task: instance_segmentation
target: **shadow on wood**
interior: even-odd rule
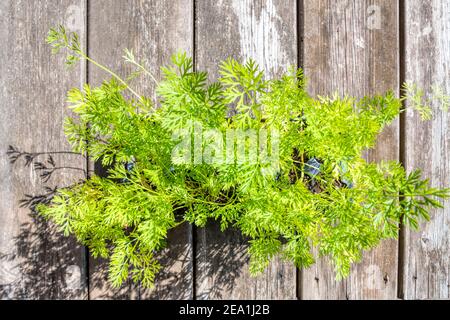
[[[8,283],[0,285],[0,299],[43,299],[78,298],[83,295],[86,283],[82,280],[85,274],[83,268],[79,265],[83,257],[79,257],[80,249],[73,237],[64,237],[55,226],[45,220],[37,214],[36,207],[40,204],[48,204],[58,190],[58,186],[50,187],[45,185],[53,174],[62,169],[85,170],[81,168],[70,168],[58,167],[52,156],[56,154],[70,154],[65,151],[38,153],[23,152],[9,145],[7,154],[12,164],[22,160],[24,167],[33,166],[34,171],[39,174],[44,184],[44,193],[37,195],[24,194],[20,202],[20,207],[29,209],[29,220],[20,224],[18,235],[13,238],[14,248],[8,254],[0,253],[0,262],[9,262],[14,265],[15,273],[20,275]],[[45,163],[39,160],[43,155],[48,157]]]
[[[249,257],[248,252],[248,240],[242,235],[240,231],[234,228],[230,228],[223,232],[220,229],[220,223],[211,220],[205,227],[197,230],[197,242],[198,244],[196,256],[196,284],[197,286],[196,299],[222,299],[224,294],[228,296],[230,292],[234,292],[237,284],[237,280],[242,276],[242,271],[248,268]]]

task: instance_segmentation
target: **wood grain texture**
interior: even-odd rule
[[[399,85],[398,2],[390,0],[339,1],[321,0],[319,1],[304,1],[304,71],[309,80],[311,94],[329,94],[336,92],[360,97],[371,94],[382,93],[390,89],[396,90]],[[326,259],[320,259],[309,269],[301,271],[300,281],[302,299],[386,299],[395,298],[397,293],[397,241],[386,241],[371,252],[365,254],[361,263],[354,265],[348,279],[339,282],[335,281],[335,273]],[[399,160],[399,128],[397,120],[393,125],[385,130],[378,140],[377,147],[366,155],[370,161],[387,160]]]
[[[414,0],[405,2],[405,80],[414,82],[430,93],[433,85],[439,85],[445,92],[450,93],[450,1],[423,1]],[[445,209],[433,212],[432,221],[422,225],[419,232],[405,231],[403,278],[403,294],[405,299],[450,299],[450,201],[445,201]],[[433,186],[440,187],[448,187],[450,183],[450,118],[448,114],[440,111],[438,103],[433,103],[433,120],[428,122],[421,121],[418,115],[410,110],[406,111],[405,124],[405,152],[404,156],[407,169],[422,168],[425,177],[429,178]]]
[[[232,57],[242,60],[250,57],[254,58],[270,77],[282,74],[289,65],[297,65],[296,1],[273,0],[263,1],[222,0],[218,1],[197,1],[196,6],[196,69],[209,71],[210,81],[217,78],[219,62],[228,57]],[[234,229],[222,234],[217,225],[212,223],[205,228],[196,230],[196,298],[201,299],[296,299],[296,271],[293,265],[276,260],[271,263],[265,273],[255,278],[249,277],[246,240]]]
[[[50,47],[44,42],[49,28],[57,24],[63,24],[73,31],[80,32],[81,40],[85,39],[84,19],[85,11],[84,1],[67,0],[55,1],[32,1],[2,0],[0,6],[0,200],[0,299],[83,299],[87,297],[84,251],[73,239],[64,237],[49,224],[38,218],[32,210],[33,203],[26,203],[21,208],[19,202],[24,199],[40,202],[48,198],[49,192],[45,188],[64,187],[85,177],[86,161],[83,156],[66,153],[70,148],[63,133],[63,118],[68,115],[65,100],[67,91],[74,86],[80,86],[84,80],[85,65],[80,65],[70,72],[64,67],[64,56],[52,57]],[[47,161],[51,154],[58,168],[47,182],[43,181],[32,163],[42,162],[51,167]],[[14,163],[10,163],[6,153],[9,145],[23,152],[30,152],[31,162],[27,167],[24,154]]]
[[[193,36],[193,2],[189,0],[127,0],[119,1],[97,0],[89,0],[89,53],[91,57],[119,73],[122,76],[130,73],[133,69],[122,62],[123,50],[127,48],[133,50],[135,56],[145,61],[146,66],[156,79],[160,79],[160,66],[169,64],[172,54],[179,50],[192,52]],[[106,281],[107,267],[104,263],[91,262],[91,269],[90,298],[96,299],[187,299],[193,296],[192,263],[192,228],[185,223],[169,235],[169,244],[167,250],[159,255],[163,268],[155,280],[156,287],[151,290],[144,290],[130,283],[119,290],[113,290]],[[150,78],[140,78],[132,82],[132,86],[141,94],[155,98],[155,86]],[[98,85],[108,75],[94,67],[89,67],[89,82],[94,85]]]

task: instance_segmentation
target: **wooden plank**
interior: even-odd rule
[[[196,6],[196,66],[198,70],[207,70],[211,81],[218,75],[218,63],[229,56],[240,60],[251,57],[255,59],[266,72],[268,76],[280,75],[288,66],[297,64],[296,1],[290,0],[250,1],[225,0],[221,1],[197,1]],[[205,228],[198,229],[196,235],[196,298],[203,299],[296,299],[296,269],[291,263],[283,263],[276,259],[264,274],[256,278],[251,278],[249,274],[245,241],[237,231],[228,231],[223,235],[216,224],[212,223]]]
[[[70,148],[63,132],[63,118],[70,113],[65,107],[66,93],[71,87],[81,85],[85,77],[85,66],[81,65],[68,72],[64,65],[64,56],[52,57],[50,48],[45,41],[49,28],[59,23],[67,25],[72,31],[80,32],[81,40],[85,39],[85,19],[86,9],[83,1],[68,0],[54,1],[29,1],[3,0],[0,4],[0,62],[0,175],[0,299],[87,299],[86,272],[83,248],[75,244],[75,240],[64,237],[50,225],[37,218],[32,212],[33,203],[25,203],[25,207],[20,207],[19,202],[24,199],[40,202],[47,200],[49,193],[44,187],[64,187],[85,177],[85,157],[66,153]],[[45,183],[33,166],[33,162],[43,162],[49,167],[49,154],[35,154],[39,153],[51,153],[58,168]],[[29,152],[28,156],[33,158],[29,166],[25,165],[26,154],[11,152],[9,156],[20,156],[16,163],[10,163],[6,153],[9,145],[22,152]],[[25,195],[33,195],[32,200]]]
[[[424,2],[416,0],[405,1],[404,21],[405,25],[405,80],[413,81],[430,93],[432,85],[437,85],[450,94],[450,2],[437,0]],[[445,210],[437,210],[433,212],[432,221],[422,225],[421,231],[415,232],[405,231],[403,275],[403,294],[405,299],[450,299],[450,201],[445,201]],[[405,164],[408,169],[421,168],[425,176],[430,179],[432,185],[438,187],[448,187],[450,183],[450,118],[448,114],[440,111],[438,103],[433,103],[434,116],[431,122],[422,122],[415,112],[407,111],[405,118]]]
[[[128,48],[134,51],[136,57],[146,60],[147,67],[154,74],[157,79],[161,76],[159,67],[170,62],[170,56],[178,50],[192,52],[193,36],[193,0],[158,0],[150,1],[128,0],[121,1],[91,0],[89,10],[89,53],[93,58],[123,75],[129,73],[132,69],[122,63],[123,49]],[[182,225],[170,235],[168,248],[160,257],[164,268],[155,281],[156,287],[151,290],[144,290],[130,284],[118,291],[112,290],[106,281],[106,265],[91,261],[91,272],[90,295],[92,299],[124,298],[129,299],[187,299],[192,297],[192,228],[187,225]],[[140,78],[132,84],[141,93],[154,98],[154,85],[149,78]],[[89,82],[97,85],[108,75],[93,67],[89,67]]]
[[[319,1],[304,1],[304,71],[310,80],[310,94],[330,94],[336,91],[341,94],[345,93],[360,97],[368,94],[379,93],[399,87],[398,44],[398,2],[389,0],[339,1],[321,0]],[[335,274],[326,259],[321,259],[309,269],[303,271],[300,281],[302,299],[387,299],[396,297],[397,261],[397,241],[386,241],[371,252],[365,254],[361,263],[354,266],[348,279],[340,282],[335,281]],[[369,152],[368,159],[372,161],[395,159],[399,159],[399,127],[397,121],[390,128],[386,129],[378,141],[377,147]]]

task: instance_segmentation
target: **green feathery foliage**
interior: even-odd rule
[[[266,80],[254,60],[243,64],[231,59],[222,62],[218,82],[207,83],[207,73],[194,71],[192,61],[184,52],[174,56],[170,67],[163,68],[164,79],[158,84],[158,102],[154,104],[146,97],[138,94],[121,78],[83,53],[76,35],[68,33],[62,27],[51,30],[48,40],[55,50],[68,49],[68,65],[84,58],[111,74],[112,79],[95,88],[72,89],[67,97],[75,116],[66,119],[65,132],[75,151],[85,153],[109,168],[107,179],[95,176],[82,183],[60,190],[49,206],[39,206],[40,213],[57,224],[66,235],[73,235],[95,255],[110,259],[110,281],[118,287],[129,277],[150,287],[160,266],[154,254],[164,246],[168,230],[187,222],[203,228],[209,218],[219,221],[223,230],[234,225],[250,240],[251,273],[256,274],[263,271],[274,256],[279,255],[301,268],[311,266],[315,260],[312,251],[314,246],[320,256],[330,256],[339,278],[347,276],[352,263],[361,260],[362,251],[375,247],[384,239],[397,237],[401,222],[417,230],[421,218],[429,220],[429,209],[443,207],[439,200],[450,196],[449,188],[442,190],[430,187],[418,170],[408,174],[399,162],[368,163],[362,156],[364,151],[374,146],[378,134],[402,112],[402,99],[413,96],[412,106],[425,118],[430,118],[430,110],[421,103],[422,93],[410,84],[405,86],[406,96],[397,99],[393,92],[361,99],[335,96],[314,98],[307,93],[305,80],[301,71],[293,69],[278,79]],[[171,153],[180,143],[173,134],[191,126],[192,122],[225,133],[228,129],[277,131],[280,142],[276,164],[257,158],[255,163],[215,161],[186,163],[175,161]],[[126,50],[125,60],[135,66],[137,72],[152,75]],[[199,146],[192,147],[201,153],[208,148],[204,140]],[[130,91],[134,98],[127,98]],[[196,135],[195,128],[189,134]]]

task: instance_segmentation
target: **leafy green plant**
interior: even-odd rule
[[[368,163],[362,156],[363,151],[374,146],[378,134],[402,112],[402,101],[407,97],[397,98],[393,92],[361,99],[335,96],[314,98],[308,94],[302,71],[293,69],[278,79],[265,79],[263,73],[252,59],[243,64],[231,59],[221,62],[218,82],[208,83],[206,73],[193,70],[192,60],[183,53],[174,55],[171,66],[162,69],[165,78],[157,85],[158,101],[154,102],[133,90],[127,82],[108,69],[91,59],[81,50],[77,36],[59,28],[50,30],[48,41],[56,52],[66,48],[69,52],[67,62],[71,65],[79,59],[86,59],[109,73],[112,79],[95,88],[72,89],[67,97],[75,116],[66,120],[65,131],[74,151],[84,153],[109,168],[108,177],[94,176],[84,182],[60,190],[49,205],[41,205],[38,209],[42,215],[56,223],[66,235],[72,234],[95,255],[110,259],[110,281],[118,287],[129,277],[151,287],[160,266],[154,254],[165,245],[167,232],[185,222],[204,227],[209,218],[219,221],[223,231],[230,226],[238,227],[249,240],[250,270],[253,275],[262,272],[276,254],[302,268],[312,265],[316,261],[311,248],[316,248],[319,255],[330,257],[339,278],[347,276],[352,263],[361,260],[362,251],[372,249],[384,239],[397,237],[401,222],[417,230],[421,218],[429,220],[428,209],[443,207],[438,200],[450,197],[450,189],[432,189],[417,170],[408,174],[399,162]],[[252,161],[195,161],[196,157],[203,157],[208,149],[208,136],[197,131],[198,127],[220,133],[250,131],[271,133],[269,151],[278,155],[270,161],[258,156]],[[194,157],[174,158],[174,152],[180,144],[180,134],[184,130],[189,138],[203,138],[199,143],[191,140],[185,145]],[[427,108],[422,106],[417,88],[407,86],[407,94],[415,97],[413,106],[427,119],[430,115]],[[124,59],[136,67],[136,72],[151,75],[129,50]],[[225,157],[220,148],[215,153],[216,160]],[[252,140],[245,138],[240,143],[249,148]],[[234,155],[238,152],[234,142],[228,152]]]

